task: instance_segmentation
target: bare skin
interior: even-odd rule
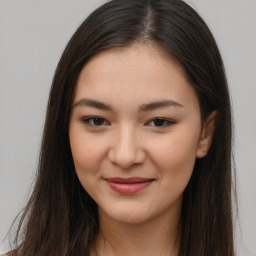
[[[72,153],[77,174],[82,185],[98,205],[99,219],[101,232],[98,236],[96,243],[97,256],[153,256],[157,255],[166,256],[178,256],[180,237],[180,216],[183,193],[191,176],[196,158],[200,158],[206,155],[211,143],[215,127],[217,112],[211,113],[206,120],[202,123],[198,98],[194,90],[185,77],[183,71],[176,62],[166,57],[160,49],[151,45],[135,44],[126,48],[113,49],[100,54],[87,63],[81,72],[77,83],[70,123],[69,134]],[[135,179],[146,179],[145,183],[132,181],[120,184],[120,179]],[[92,256],[96,255],[92,249]]]
[[[149,223],[148,222],[140,224],[129,224],[117,222],[109,219],[102,219],[100,223],[105,223],[101,228],[103,234],[99,234],[97,242],[97,251],[98,255],[121,256],[127,256],[131,254],[144,256],[163,255],[174,256],[178,255],[180,232],[180,228],[179,223],[173,225],[179,217],[179,212],[177,211],[178,216],[163,216],[160,221],[157,217]]]

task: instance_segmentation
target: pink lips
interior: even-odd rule
[[[114,177],[112,178],[107,178],[105,179],[109,186],[115,191],[122,194],[134,194],[145,188],[151,184],[154,180],[154,179],[143,178],[139,177],[124,178],[118,177]]]

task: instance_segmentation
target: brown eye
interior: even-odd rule
[[[104,118],[98,117],[91,117],[84,119],[83,122],[89,124],[91,126],[101,126],[108,125],[108,123]]]
[[[174,122],[170,120],[162,118],[156,118],[152,120],[148,123],[151,126],[156,127],[163,128],[171,125],[175,123]]]

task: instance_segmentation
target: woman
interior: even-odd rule
[[[24,256],[33,255],[147,255],[234,256],[232,214],[231,143],[232,139],[230,102],[223,64],[215,41],[206,24],[192,8],[181,0],[112,0],[93,12],[76,31],[65,49],[57,68],[53,81],[48,105],[37,177],[33,192],[21,217],[12,254]]]

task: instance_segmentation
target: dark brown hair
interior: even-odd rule
[[[77,177],[74,166],[69,143],[69,120],[76,81],[81,70],[88,61],[102,51],[117,47],[127,47],[135,42],[154,44],[163,49],[170,56],[175,59],[183,69],[189,82],[196,90],[199,99],[203,121],[213,110],[218,110],[218,120],[214,138],[207,156],[201,159],[197,159],[192,176],[184,193],[181,221],[182,225],[182,234],[180,252],[180,256],[234,256],[232,209],[232,186],[231,155],[232,133],[230,99],[222,60],[216,43],[208,27],[199,15],[187,4],[180,0],[114,0],[108,2],[93,12],[81,25],[72,37],[63,53],[56,70],[51,89],[48,105],[37,174],[33,192],[24,210],[19,222],[14,249],[14,255],[24,256],[55,255],[68,256],[89,255],[89,250],[93,245],[99,230],[97,206],[81,185]]]

